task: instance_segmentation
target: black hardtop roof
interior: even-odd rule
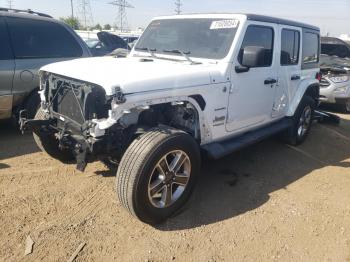
[[[319,27],[318,27],[304,23],[294,21],[290,20],[284,19],[268,16],[252,14],[244,14],[246,15],[248,20],[263,22],[280,24],[282,25],[286,25],[304,28],[314,30],[319,32],[320,31]]]
[[[334,37],[321,37],[321,44],[331,44],[344,45],[348,47],[349,49],[350,47],[350,45],[345,41],[344,41],[341,39]]]
[[[4,8],[0,7],[0,18],[1,16],[14,17],[18,17],[25,18],[42,20],[53,21],[58,21],[49,15],[42,13],[33,11],[29,9],[28,10],[24,10],[14,9]]]

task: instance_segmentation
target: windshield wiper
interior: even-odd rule
[[[192,53],[190,51],[186,52],[180,51],[182,50],[175,49],[173,50],[163,50],[164,53],[169,53],[180,54],[188,61],[192,64],[201,64],[201,62],[197,62],[192,60],[188,55]]]
[[[155,54],[153,53],[157,51],[156,49],[152,49],[147,47],[135,47],[135,50],[143,51],[147,51],[153,58],[156,58]]]

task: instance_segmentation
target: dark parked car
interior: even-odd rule
[[[18,115],[19,110],[26,109],[28,113],[28,117],[34,116],[40,103],[38,70],[43,66],[51,63],[78,58],[91,56],[89,49],[77,34],[67,25],[50,17],[49,15],[34,12],[30,10],[19,10],[0,8],[0,119],[7,119]]]
[[[126,42],[120,37],[116,35],[106,32],[98,32],[97,35],[98,39],[89,39],[85,40],[85,41],[89,48],[93,56],[103,56],[111,54],[111,53],[117,49],[123,49],[128,51],[131,49],[130,48],[127,42]]]

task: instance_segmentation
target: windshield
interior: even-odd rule
[[[85,40],[85,41],[89,48],[94,48],[99,42],[99,40],[95,39],[87,39],[89,40]]]
[[[222,19],[169,19],[167,20],[156,20],[151,23],[143,34],[135,47],[135,50],[150,50],[155,53],[168,54],[182,56],[181,51],[191,57],[213,59],[222,59],[227,56],[236,33],[238,25],[238,20],[232,19],[228,20]]]

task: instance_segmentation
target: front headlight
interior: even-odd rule
[[[330,80],[335,83],[341,83],[349,81],[349,76],[343,75],[345,76],[336,76],[330,77]]]

